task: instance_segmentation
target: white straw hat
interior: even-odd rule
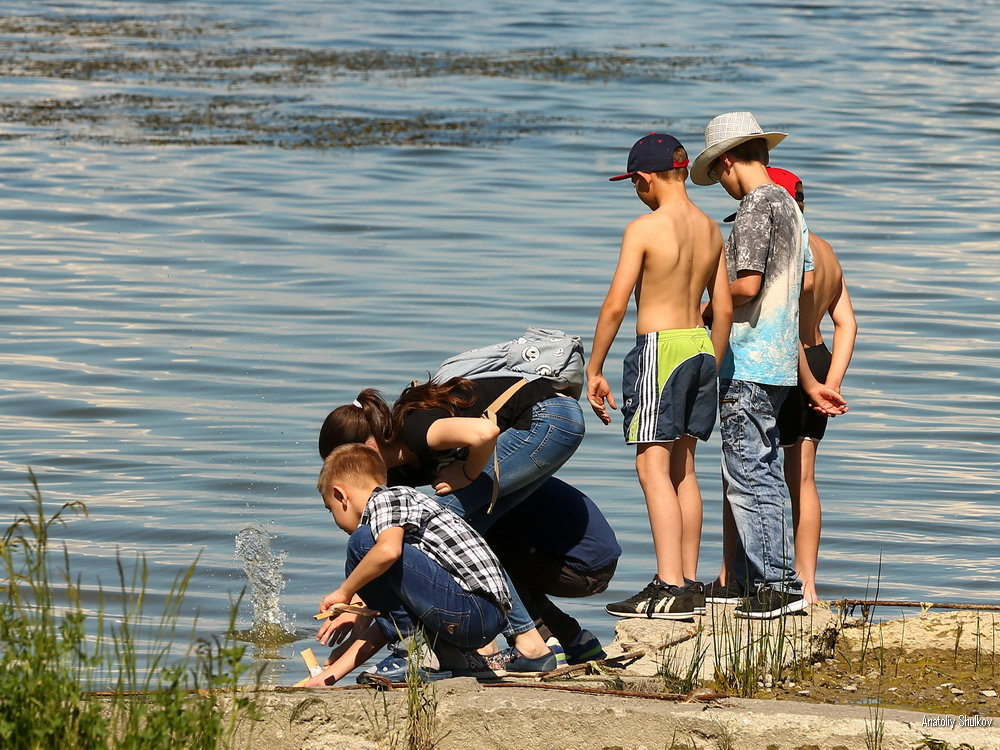
[[[717,181],[708,176],[709,167],[721,154],[744,142],[758,138],[764,138],[767,143],[767,149],[771,150],[786,137],[787,133],[775,132],[764,132],[753,114],[749,112],[731,112],[714,117],[705,129],[705,148],[694,160],[691,170],[691,181],[698,185],[710,185]]]

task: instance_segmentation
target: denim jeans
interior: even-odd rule
[[[500,468],[499,496],[492,514],[486,514],[492,495],[494,470],[492,457],[480,476],[470,485],[451,494],[437,498],[440,503],[464,519],[476,530],[483,534],[502,515],[518,505],[558,470],[573,454],[583,438],[585,427],[581,405],[574,399],[558,395],[533,405],[531,426],[526,430],[510,428],[500,433],[495,451]],[[508,635],[520,634],[534,628],[534,623],[508,576],[507,580],[513,599],[513,608],[508,615],[509,627],[504,632]]]
[[[381,612],[374,620],[390,643],[412,634],[421,626],[426,632],[427,643],[433,648],[438,639],[464,650],[477,649],[491,642],[503,628],[506,618],[498,605],[484,596],[465,591],[446,570],[413,545],[404,544],[402,555],[385,574],[363,587],[359,592],[366,605]],[[346,576],[350,574],[376,542],[368,525],[360,525],[350,538],[347,549]]]
[[[740,542],[734,556],[734,579],[757,587],[768,585],[779,591],[799,593],[802,584],[796,577],[789,553],[793,548],[788,539],[785,516],[786,491],[775,418],[789,388],[738,380],[721,380],[719,393],[722,446],[722,474],[725,499],[733,515]]]

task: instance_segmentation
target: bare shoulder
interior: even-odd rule
[[[675,225],[675,218],[670,212],[658,210],[640,216],[628,224],[625,231],[626,236],[630,235],[634,238],[651,240],[662,236],[664,232],[670,232]]]
[[[842,274],[842,270],[841,265],[830,243],[818,235],[810,231],[809,240],[810,248],[813,253],[815,263],[817,267],[822,267],[825,272],[831,276],[839,278]]]

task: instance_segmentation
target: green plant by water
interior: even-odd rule
[[[85,586],[73,571],[66,548],[56,549],[51,534],[71,517],[89,515],[83,502],[67,502],[47,516],[35,475],[29,471],[31,509],[17,511],[0,539],[0,745],[8,750],[172,749],[203,750],[238,747],[258,717],[253,689],[239,686],[259,681],[261,675],[244,660],[246,647],[231,638],[239,601],[231,602],[228,634],[206,638],[179,632],[181,606],[198,561],[178,572],[159,612],[149,613],[146,559],[140,558],[130,565],[117,558],[118,581],[112,590],[99,586],[95,605],[83,606]]]

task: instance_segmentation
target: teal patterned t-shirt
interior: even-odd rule
[[[799,301],[803,271],[813,268],[804,219],[793,199],[784,188],[774,184],[765,184],[754,189],[742,199],[726,248],[726,259],[730,283],[734,281],[740,271],[757,271],[763,274],[761,290],[752,300],[735,308],[729,346],[720,374],[721,378],[775,385],[795,385],[797,380]]]

